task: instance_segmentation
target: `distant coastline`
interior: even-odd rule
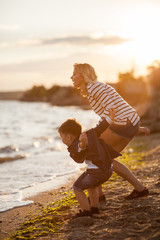
[[[5,92],[0,92],[0,100],[20,100],[24,94],[24,91],[9,91]]]
[[[46,88],[42,85],[38,86],[34,86],[30,89],[25,91],[14,91],[0,92],[0,100],[14,100],[30,102],[47,102],[54,106],[80,106],[83,108],[89,108],[89,105],[87,99],[82,97],[79,92],[80,91],[76,90],[71,86],[61,86],[55,85],[51,87],[53,88],[48,89]]]

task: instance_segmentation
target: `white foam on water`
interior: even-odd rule
[[[22,200],[22,196],[20,192],[18,192],[16,193],[0,195],[0,212],[3,212],[14,208],[17,207],[28,205],[34,202],[30,200],[26,200],[24,201]]]

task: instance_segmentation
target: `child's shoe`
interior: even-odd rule
[[[91,213],[92,215],[96,214],[100,214],[99,208],[97,207],[91,207]]]

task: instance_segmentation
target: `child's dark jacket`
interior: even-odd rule
[[[79,145],[79,138],[76,138],[73,142],[69,148],[68,146],[68,150],[70,153],[70,155],[73,159],[75,161],[78,163],[82,163],[86,160],[90,160],[93,164],[97,166],[101,169],[105,171],[109,170],[111,166],[112,162],[112,159],[117,157],[121,155],[121,154],[116,151],[110,146],[103,141],[103,140],[98,138],[97,134],[94,128],[92,129],[91,129],[86,132],[88,139],[88,144],[86,148],[84,150],[78,151]]]

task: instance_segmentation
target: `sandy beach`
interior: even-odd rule
[[[114,174],[110,180],[104,184],[104,191],[107,199],[106,203],[100,204],[100,214],[91,218],[89,217],[85,217],[77,219],[72,219],[72,217],[78,210],[78,204],[72,191],[72,184],[75,179],[70,179],[70,181],[58,189],[54,189],[50,191],[42,193],[29,199],[34,201],[34,203],[27,206],[15,208],[5,212],[0,213],[0,239],[42,239],[79,240],[83,239],[87,240],[94,239],[101,239],[105,240],[122,239],[130,240],[134,239],[147,240],[160,240],[160,167],[160,143],[159,145],[160,134],[155,134],[148,137],[136,137],[123,155],[123,162],[131,168],[134,173],[143,184],[148,187],[150,191],[150,195],[146,197],[128,201],[123,200],[125,196],[132,191],[132,186],[121,178]]]

